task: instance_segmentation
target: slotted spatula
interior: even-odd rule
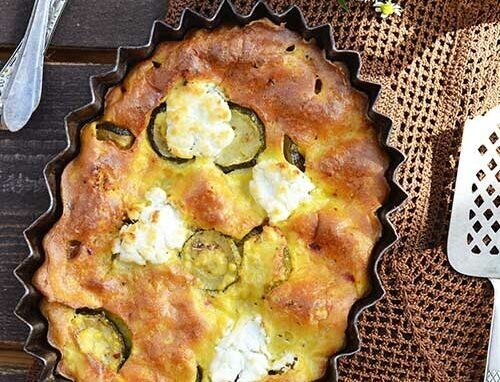
[[[489,278],[494,288],[495,295],[488,355],[484,382],[500,382],[500,222],[500,105],[482,117],[478,117],[465,123],[454,197],[448,240],[448,257],[451,264],[457,271],[470,276],[483,277]]]

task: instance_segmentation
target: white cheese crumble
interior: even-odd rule
[[[181,158],[191,158],[195,156],[215,157],[234,140],[234,131],[230,124],[231,112],[228,104],[214,84],[202,81],[193,81],[176,87],[167,95],[167,110],[166,114],[167,128],[166,132],[168,145],[173,154]]]
[[[238,379],[238,382],[250,382],[257,381],[267,375],[267,371],[269,355],[267,348],[268,340],[262,324],[261,319],[258,315],[257,317],[248,319],[240,319],[231,331],[227,332],[217,345],[215,349],[216,355],[210,366],[211,376],[212,382],[232,382]]]
[[[315,187],[309,178],[296,167],[284,161],[264,160],[253,167],[253,177],[249,184],[250,192],[255,200],[266,210],[271,222],[276,222],[284,220],[289,217],[293,210],[297,208],[301,202],[310,198],[309,194]]]
[[[297,361],[297,357],[292,353],[290,352],[286,352],[281,358],[273,362],[272,365],[271,370],[275,372],[274,373],[278,374],[282,374],[289,370],[294,366]]]
[[[119,254],[119,259],[125,262],[131,262],[143,265],[147,262],[158,264],[165,262],[177,254],[190,234],[190,232],[178,211],[174,207],[168,203],[166,193],[160,188],[156,188],[151,189],[146,195],[147,204],[135,210],[129,211],[129,216],[134,222],[130,224],[123,225],[120,230],[118,239],[114,241],[113,252]]]
[[[293,366],[297,359],[292,353],[286,353],[284,357],[278,361],[272,362],[270,354],[267,347],[269,340],[263,327],[261,316],[257,316],[250,318],[241,318],[235,325],[228,329],[215,348],[216,353],[215,357],[210,366],[211,382],[218,382],[255,382],[260,380],[268,374],[270,370],[281,373],[285,372]]]

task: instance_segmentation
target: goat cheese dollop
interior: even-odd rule
[[[167,110],[166,114],[167,128],[166,132],[168,145],[172,153],[178,157],[187,159],[196,156],[215,157],[227,146],[233,141],[235,133],[230,123],[231,117],[231,112],[228,104],[214,84],[203,81],[191,81],[173,88],[167,96]]]
[[[190,231],[179,213],[172,205],[168,203],[166,193],[160,188],[154,187],[146,195],[146,204],[136,209],[129,211],[129,217],[134,223],[123,225],[120,230],[118,239],[114,241],[113,249],[113,253],[119,254],[119,259],[125,262],[131,262],[143,265],[147,262],[158,264],[168,261],[172,256],[176,256],[190,234]]]
[[[278,374],[282,374],[294,367],[295,363],[297,362],[297,358],[294,354],[290,352],[286,352],[281,358],[273,362],[272,365],[271,370],[275,372],[274,373]]]
[[[260,316],[240,318],[235,325],[231,325],[217,345],[215,349],[216,353],[215,357],[210,366],[211,382],[255,382],[260,380],[266,376],[270,370],[274,370],[280,373],[287,371],[295,363],[296,359],[291,353],[286,353],[283,359],[273,362],[267,347],[269,340],[262,324],[262,320]]]
[[[315,187],[309,178],[296,167],[284,161],[270,160],[263,160],[253,167],[253,176],[249,185],[251,195],[266,211],[272,223],[287,219],[293,211],[298,207],[301,202],[310,198],[309,194]]]

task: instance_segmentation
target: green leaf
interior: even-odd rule
[[[348,10],[349,12],[349,9],[347,5],[347,1],[345,0],[338,0],[339,5],[341,6],[343,10],[347,12]]]

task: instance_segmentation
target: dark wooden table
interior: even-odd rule
[[[22,352],[23,342],[27,334],[27,327],[13,315],[14,308],[23,290],[12,273],[17,264],[28,254],[28,249],[23,239],[22,232],[30,223],[48,207],[49,201],[42,175],[42,169],[48,160],[65,147],[64,116],[70,111],[91,101],[88,82],[89,76],[109,70],[114,62],[116,47],[120,45],[139,45],[147,42],[151,25],[154,19],[161,18],[166,14],[166,0],[127,0],[113,1],[91,0],[70,0],[54,37],[47,59],[42,100],[40,106],[27,126],[16,134],[0,131],[0,260],[0,382],[25,381],[35,362],[32,358]],[[23,35],[33,4],[33,0],[1,0],[0,11],[0,64],[6,60]]]

